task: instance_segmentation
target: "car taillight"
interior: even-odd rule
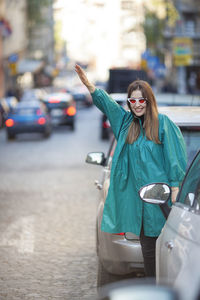
[[[121,233],[117,233],[114,235],[125,235],[125,233],[123,232]]]
[[[5,123],[6,126],[8,127],[12,127],[14,124],[14,120],[12,119],[7,119]]]
[[[103,122],[103,128],[109,128],[110,126],[108,122]]]
[[[50,98],[49,103],[60,103],[60,100],[56,99],[51,99]]]
[[[39,125],[43,125],[47,122],[46,121],[44,117],[40,117],[42,118],[39,118],[37,122],[38,122]]]
[[[66,110],[65,108],[65,113],[69,116],[74,116],[76,113],[76,108],[73,106],[68,107]]]

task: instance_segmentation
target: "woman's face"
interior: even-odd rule
[[[131,109],[135,115],[139,117],[145,114],[146,112],[146,100],[145,102],[141,104],[140,102],[139,104],[139,100],[138,102],[137,100],[135,104],[131,103],[130,104]],[[142,93],[140,90],[134,90],[131,95],[131,98],[138,99],[143,98]]]

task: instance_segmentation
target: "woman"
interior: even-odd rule
[[[186,167],[186,153],[184,139],[179,129],[166,115],[158,114],[157,106],[154,94],[150,86],[147,82],[138,79],[129,85],[127,103],[130,111],[127,111],[110,98],[106,92],[100,89],[96,89],[94,85],[89,81],[85,73],[81,67],[76,65],[75,69],[81,80],[88,89],[92,96],[94,104],[108,117],[113,132],[117,141],[116,149],[113,157],[109,189],[105,204],[104,209],[101,227],[102,231],[111,233],[128,232],[132,232],[139,236],[141,244],[144,260],[145,276],[155,276],[155,248],[156,240],[159,235],[164,224],[165,220],[159,206],[143,202],[139,197],[138,192],[143,185],[158,182],[164,182],[171,186],[172,192],[171,202],[174,203],[184,176]]]

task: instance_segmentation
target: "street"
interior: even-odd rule
[[[7,141],[5,129],[0,130],[0,258],[0,299],[31,299],[93,299],[96,294],[96,278],[97,268],[95,246],[95,221],[98,192],[94,185],[94,180],[99,178],[102,167],[87,165],[85,161],[86,154],[91,151],[108,151],[109,143],[100,140],[100,113],[94,106],[92,108],[79,110],[77,115],[76,129],[73,133],[67,127],[55,128],[50,139],[44,139],[38,135],[30,135],[24,134],[20,135],[13,141]]]

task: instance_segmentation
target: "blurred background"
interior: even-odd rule
[[[119,104],[125,104],[128,84],[136,78],[145,79],[152,85],[159,106],[176,106],[170,108],[172,119],[181,124],[188,151],[193,158],[200,146],[200,95],[200,0],[11,0],[0,0],[0,201],[0,299],[78,299],[95,299],[97,292],[97,283],[101,265],[96,255],[96,220],[98,201],[105,191],[97,191],[103,183],[102,167],[85,164],[87,152],[96,151],[104,152],[107,158],[112,135],[107,117],[93,106],[90,94],[80,81],[74,70],[75,63],[80,64],[97,87],[106,89]],[[93,186],[96,178],[97,185],[97,189]],[[196,105],[187,109],[188,105]]]
[[[0,97],[12,94],[20,98],[20,94],[25,87],[39,87],[50,86],[54,83],[61,84],[61,75],[71,72],[76,62],[87,68],[91,78],[96,82],[107,82],[109,74],[108,70],[112,68],[121,68],[142,69],[146,71],[151,82],[158,91],[172,92],[181,94],[192,93],[200,93],[200,18],[199,14],[200,8],[198,0],[92,0],[76,0],[72,1],[50,0],[37,1],[33,0],[0,0]],[[72,86],[76,84],[73,79],[68,85]]]

